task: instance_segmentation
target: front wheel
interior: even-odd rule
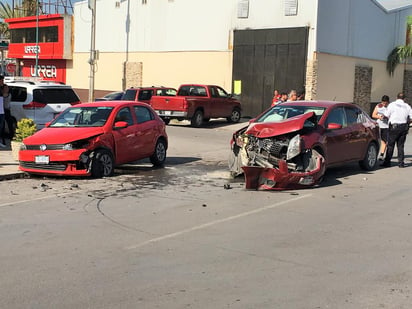
[[[203,112],[201,110],[197,110],[193,116],[191,120],[191,126],[196,127],[201,127],[203,123]]]
[[[378,155],[378,148],[376,144],[374,143],[369,143],[367,151],[363,160],[359,161],[359,164],[362,169],[370,171],[375,169],[377,165],[378,161],[377,157]]]
[[[110,151],[102,149],[95,151],[95,152],[91,162],[91,173],[92,177],[96,178],[107,177],[112,176],[114,172],[114,160],[112,155]]]
[[[159,139],[156,144],[154,152],[150,158],[151,163],[155,166],[162,166],[164,163],[166,159],[166,149],[167,151],[166,143],[163,139]]]
[[[241,113],[239,109],[238,108],[234,108],[232,112],[230,117],[227,118],[227,121],[232,123],[236,123],[240,121],[241,115]]]

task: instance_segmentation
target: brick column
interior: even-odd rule
[[[372,71],[373,73],[372,67],[356,66],[355,68],[355,72],[354,93],[353,102],[359,105],[366,111],[370,111],[371,99],[372,77]]]
[[[124,89],[127,89],[131,87],[138,87],[142,86],[142,74],[143,66],[142,62],[128,62],[124,63]]]
[[[412,70],[405,70],[404,73],[403,87],[403,91],[406,97],[406,99],[405,101],[411,105],[412,105]]]
[[[317,96],[317,88],[318,66],[318,60],[314,59],[316,60],[311,60],[307,61],[306,77],[305,86],[305,99],[308,100],[316,100]]]

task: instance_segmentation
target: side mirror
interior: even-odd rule
[[[343,128],[342,127],[342,125],[337,123],[329,123],[327,127],[327,129],[334,130]]]
[[[51,122],[47,122],[46,124],[45,122],[45,127],[49,127]]]
[[[115,129],[120,129],[128,127],[128,123],[125,121],[117,121],[116,123],[115,121],[114,128]]]

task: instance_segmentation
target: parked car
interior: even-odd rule
[[[124,96],[123,94],[122,100],[127,100],[143,102],[149,104],[152,97],[155,96],[175,96],[177,92],[177,90],[173,88],[169,87],[159,86],[160,87],[152,86],[150,87],[141,87],[133,88],[133,87],[126,90]]]
[[[234,98],[221,87],[214,85],[204,85],[186,84],[180,86],[177,95],[173,97],[158,96],[154,97],[150,100],[150,104],[153,108],[165,122],[167,124],[172,119],[183,120],[187,119],[191,121],[191,126],[196,127],[200,127],[203,123],[208,121],[212,118],[226,118],[228,122],[238,122],[241,117],[241,105],[239,101]]]
[[[100,98],[95,98],[95,101],[110,101],[121,100],[124,93],[123,91],[117,91],[115,92],[111,92]]]
[[[47,122],[49,122],[57,115],[67,108],[80,103],[80,99],[71,86],[53,82],[39,81],[34,81],[12,80],[6,82],[10,89],[11,97],[10,108],[11,106],[11,114],[16,123],[23,118],[31,118],[36,124],[38,129],[43,128]]]
[[[166,159],[166,153],[168,146],[168,139],[165,129],[165,125],[148,104],[126,101],[119,103],[119,101],[102,101],[81,104],[68,108],[57,117],[43,129],[23,140],[23,145],[19,152],[19,169],[32,174],[47,174],[73,176],[91,176],[96,177],[111,176],[116,165],[131,162],[148,157],[154,166],[162,166]]]
[[[375,121],[370,118],[368,114],[355,104],[324,101],[295,101],[277,105],[269,109],[251,121],[249,125],[235,132],[231,141],[231,156],[229,162],[229,167],[233,177],[244,173],[246,181],[246,189],[271,189],[276,190],[305,187],[320,183],[326,168],[351,162],[358,161],[361,167],[366,170],[372,170],[376,168],[379,143],[379,129]]]

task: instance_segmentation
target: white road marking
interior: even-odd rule
[[[194,231],[206,228],[211,226],[230,221],[251,215],[271,209],[293,202],[312,196],[312,194],[303,195],[298,197],[283,201],[256,209],[225,218],[224,218],[206,223],[189,228],[173,233],[168,234],[154,238],[148,240],[138,244],[129,246],[124,249],[131,250],[139,248],[149,244],[159,242],[168,239],[176,237]]]

